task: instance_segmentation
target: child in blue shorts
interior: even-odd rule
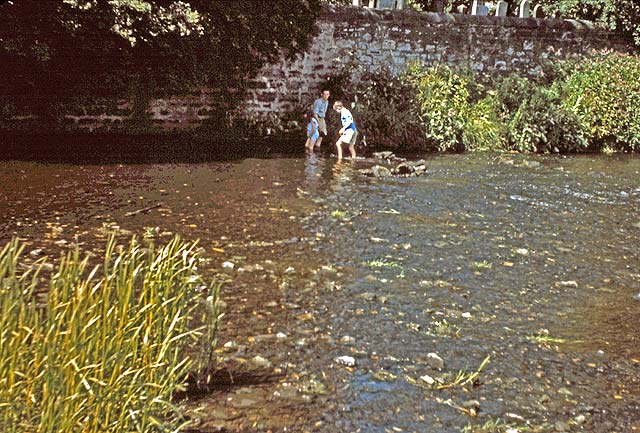
[[[319,125],[318,121],[315,117],[313,111],[309,110],[306,114],[305,117],[307,121],[307,139],[305,145],[307,155],[308,154],[313,154],[314,145],[320,136],[319,131]]]

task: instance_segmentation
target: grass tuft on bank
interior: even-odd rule
[[[184,388],[188,371],[204,368],[211,358],[219,316],[217,309],[219,286],[207,287],[198,273],[196,243],[185,243],[177,237],[164,246],[145,248],[133,238],[123,249],[116,248],[116,236],[110,236],[102,265],[89,269],[88,258],[81,258],[78,249],[63,257],[55,270],[46,276],[40,259],[34,266],[26,266],[22,253],[25,246],[15,239],[0,250],[0,424],[7,433],[40,432],[177,432],[187,424],[171,401],[174,393]]]

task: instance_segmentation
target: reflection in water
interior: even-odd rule
[[[324,170],[326,164],[326,160],[317,156],[317,154],[311,154],[306,157],[304,166],[305,176],[305,189],[312,193],[317,193],[319,187],[322,183],[321,182],[322,174]]]
[[[344,161],[340,161],[336,160],[333,164],[331,171],[332,176],[330,184],[330,189],[333,191],[338,192],[345,189],[349,189],[357,172],[354,166],[355,162],[350,160]]]

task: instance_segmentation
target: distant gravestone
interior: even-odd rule
[[[361,4],[360,5],[360,0],[352,0],[352,5],[355,6],[360,6]]]
[[[545,14],[542,6],[540,5],[536,5],[533,10],[533,17],[538,18],[545,18]]]
[[[479,9],[480,7],[484,5],[484,0],[474,0],[472,5],[471,14],[472,15],[478,15]]]
[[[467,6],[465,5],[459,5],[457,8],[457,12],[460,14],[466,14],[467,12]]]
[[[488,7],[484,4],[484,0],[474,0],[472,7],[472,11],[471,13],[472,15],[483,16],[487,16],[489,12],[489,11]]]
[[[524,0],[520,3],[519,12],[519,17],[522,18],[526,18],[530,17],[530,1],[528,0]]]
[[[405,0],[396,0],[396,8],[399,9],[404,9]]]
[[[382,9],[393,9],[395,6],[395,0],[378,0],[377,3],[377,8]]]
[[[506,17],[508,8],[508,3],[505,1],[500,0],[496,5],[496,16]]]

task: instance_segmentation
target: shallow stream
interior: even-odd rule
[[[178,233],[186,239],[200,239],[206,274],[226,281],[222,293],[226,308],[218,349],[220,374],[218,386],[180,401],[193,421],[192,432],[447,432],[535,431],[640,432],[640,158],[623,156],[549,157],[475,154],[429,157],[427,175],[416,178],[366,178],[357,171],[377,163],[370,159],[338,163],[325,157],[250,159],[221,163],[173,164],[46,164],[18,161],[0,162],[0,242],[17,235],[25,241],[28,260],[47,255],[53,259],[75,245],[98,253],[109,230],[119,230],[124,241],[133,234],[160,242]]]

